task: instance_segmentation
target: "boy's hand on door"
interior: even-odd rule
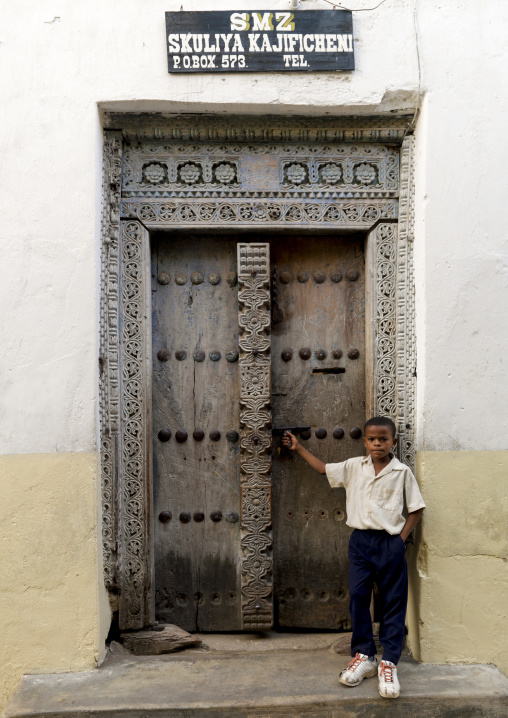
[[[287,448],[292,450],[296,450],[299,445],[299,443],[297,439],[290,431],[286,431],[283,436],[282,441],[283,445]]]

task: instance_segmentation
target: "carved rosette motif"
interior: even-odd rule
[[[120,628],[125,629],[143,628],[150,621],[149,600],[149,564],[151,560],[149,540],[150,493],[148,463],[149,454],[147,417],[149,413],[148,402],[148,370],[147,339],[148,324],[146,320],[147,302],[145,283],[146,253],[148,245],[148,233],[137,221],[122,222],[121,230],[120,285],[121,328],[120,337],[121,431],[119,445],[119,465],[122,481],[119,495],[120,517],[119,531],[122,548],[120,556]]]
[[[241,453],[240,465],[241,501],[242,599],[242,625],[245,630],[263,631],[271,628],[273,623],[272,583],[271,488],[271,422],[270,401],[271,397],[270,374],[270,285],[269,244],[238,244],[238,262],[240,349],[240,420],[242,428],[240,441]]]

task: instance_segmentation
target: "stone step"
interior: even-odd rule
[[[5,718],[170,718],[349,718],[471,718],[506,718],[508,714],[508,679],[492,665],[431,666],[418,664],[405,657],[398,666],[402,690],[400,698],[393,700],[380,698],[376,678],[365,679],[357,688],[347,688],[338,683],[338,673],[350,660],[348,656],[337,655],[332,646],[325,648],[321,645],[314,650],[276,650],[253,652],[195,649],[164,656],[133,656],[122,651],[110,656],[100,668],[91,672],[24,676],[4,713]]]

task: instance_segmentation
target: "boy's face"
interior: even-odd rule
[[[365,430],[364,443],[368,454],[375,460],[381,461],[387,457],[390,452],[396,445],[396,440],[390,428],[385,426],[381,426],[371,425]]]

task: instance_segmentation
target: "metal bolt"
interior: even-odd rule
[[[167,272],[162,272],[158,274],[157,279],[158,283],[162,285],[166,285],[169,284],[170,280],[170,276]]]
[[[193,436],[194,440],[198,441],[202,441],[204,437],[204,432],[201,430],[196,430],[193,432]]]
[[[348,350],[347,354],[348,358],[353,360],[358,358],[360,355],[360,354],[359,350],[355,348],[352,348]]]
[[[187,441],[188,436],[187,432],[182,430],[178,430],[175,435],[175,438],[178,443],[183,443]]]
[[[333,358],[338,360],[339,359],[342,357],[343,353],[341,349],[333,349],[332,352],[332,356]]]
[[[209,280],[210,284],[214,285],[218,285],[220,282],[221,277],[219,273],[214,272],[209,275]]]
[[[223,513],[219,510],[214,510],[216,511],[212,511],[210,515],[210,519],[214,522],[220,522],[222,519]]]
[[[191,282],[195,285],[201,284],[204,280],[204,275],[200,272],[195,272],[191,273]]]
[[[252,354],[255,356],[259,355],[259,349],[257,348],[253,348],[252,350]]]
[[[180,521],[183,523],[189,523],[191,520],[191,514],[188,512],[181,512],[179,516]]]
[[[287,271],[283,271],[279,276],[280,282],[283,284],[288,284],[293,280],[293,276],[291,272]]]
[[[252,438],[253,443],[256,445],[258,444],[260,440],[258,436],[256,435],[255,434]]]
[[[230,523],[235,523],[238,521],[239,517],[238,513],[233,511],[231,511],[226,514],[226,521]]]
[[[186,359],[187,355],[187,354],[185,350],[179,350],[175,352],[175,357],[178,361],[182,361]]]
[[[322,349],[319,349],[314,352],[314,356],[319,360],[323,360],[326,359],[327,355],[327,353],[326,351]]]
[[[197,362],[203,362],[206,356],[205,352],[202,350],[195,350],[193,354],[193,359]]]
[[[342,428],[338,427],[335,427],[333,431],[333,437],[338,440],[342,439],[344,436],[344,431]]]
[[[342,280],[343,276],[341,271],[335,271],[337,272],[332,272],[330,275],[330,280],[334,283],[338,283]]]
[[[361,438],[362,434],[362,430],[358,427],[354,427],[352,428],[351,428],[349,433],[352,439],[357,439]]]
[[[229,272],[226,277],[226,280],[230,287],[232,287],[236,286],[237,282],[237,276],[236,272]]]
[[[187,279],[187,275],[181,272],[177,272],[175,276],[175,280],[176,284],[180,285],[184,285],[186,283]]]
[[[281,357],[284,362],[287,362],[291,360],[293,356],[293,351],[290,349],[282,350]]]
[[[324,273],[319,271],[315,271],[312,276],[315,283],[320,284],[324,282],[326,277]]]
[[[300,438],[304,440],[307,440],[311,438],[311,431],[309,430],[304,430],[300,432]]]
[[[234,430],[229,430],[226,435],[226,439],[230,442],[233,443],[237,442],[239,438],[239,433]]]
[[[159,520],[161,523],[165,523],[169,522],[172,518],[172,513],[168,511],[162,511],[159,515]]]
[[[312,353],[310,348],[307,347],[303,347],[305,348],[300,349],[299,354],[300,358],[304,360],[306,360],[310,359]]]
[[[204,521],[205,516],[203,511],[196,511],[193,516],[194,521],[196,522],[200,522]]]
[[[171,431],[168,429],[163,429],[159,431],[158,436],[158,437],[161,442],[165,442],[169,441],[172,435]]]
[[[298,272],[297,277],[298,282],[301,283],[305,283],[308,281],[309,277],[309,276],[308,272],[302,271],[300,272]]]
[[[360,272],[356,269],[351,269],[346,272],[346,278],[350,281],[355,281],[359,278],[360,274]]]
[[[326,438],[327,434],[327,430],[323,427],[318,427],[315,432],[315,436],[319,439],[322,439]]]
[[[215,442],[219,441],[221,437],[221,433],[220,432],[216,430],[212,430],[209,434],[209,436],[210,440]]]
[[[231,350],[231,351],[226,352],[226,360],[231,363],[233,363],[237,361],[239,357],[239,353],[235,350]]]
[[[209,353],[209,356],[210,360],[215,362],[220,360],[221,358],[221,353],[218,351],[213,351]]]
[[[165,349],[160,349],[157,354],[157,358],[162,362],[166,362],[170,358],[170,354],[169,350]]]

